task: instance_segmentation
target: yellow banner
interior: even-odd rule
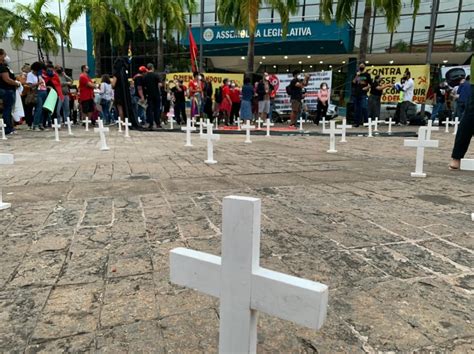
[[[383,84],[391,84],[393,85],[400,82],[404,72],[408,68],[414,81],[415,86],[413,102],[420,103],[424,103],[430,86],[430,76],[429,65],[406,65],[402,66],[379,66],[367,67],[367,71],[371,74],[372,79],[377,75],[381,75]],[[388,89],[384,90],[381,100],[384,103],[397,103],[399,100],[399,94],[393,87]]]
[[[211,78],[214,89],[223,84],[223,80],[226,78],[230,80],[235,82],[237,86],[241,87],[243,85],[243,81],[244,75],[242,74],[215,73],[214,73],[207,73],[203,74],[206,78]],[[192,81],[193,77],[192,73],[184,72],[179,73],[170,73],[165,76],[168,83],[171,80],[183,80],[185,86],[189,87],[189,82]]]

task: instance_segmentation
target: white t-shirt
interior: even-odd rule
[[[407,80],[403,86],[404,94],[404,101],[407,101],[411,102],[413,101],[414,91],[414,80],[411,78]]]
[[[101,99],[107,100],[108,101],[112,100],[113,96],[113,92],[111,84],[103,83],[101,83],[100,86],[100,93]]]
[[[37,84],[40,79],[40,84],[38,87],[39,90],[46,90],[46,86],[44,81],[43,78],[40,78],[32,72],[29,72],[27,75],[26,83],[29,84],[33,85]]]

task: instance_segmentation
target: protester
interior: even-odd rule
[[[118,113],[123,123],[127,117],[128,118],[133,127],[138,127],[138,123],[137,123],[133,108],[132,99],[130,91],[130,84],[128,78],[128,69],[129,65],[128,58],[118,57],[115,61],[113,67],[113,75],[111,81],[112,87],[114,91],[114,104],[117,109]]]
[[[10,134],[14,132],[12,114],[16,96],[16,89],[21,86],[20,82],[15,80],[15,76],[9,67],[10,59],[4,49],[0,49],[0,97],[3,101],[3,119],[6,126],[5,130],[5,134]]]
[[[201,75],[197,72],[193,72],[193,80],[190,81],[189,86],[189,97],[191,101],[191,116],[193,117],[197,116],[201,116],[203,93],[204,84],[203,84]]]
[[[100,114],[101,118],[104,122],[105,125],[109,125],[113,123],[112,115],[110,111],[113,95],[113,91],[111,83],[110,76],[106,74],[101,77],[101,83],[99,89],[101,110]]]
[[[229,125],[229,119],[232,107],[232,101],[230,95],[230,84],[229,79],[225,78],[223,81],[223,84],[221,89],[222,91],[222,101],[220,104],[220,111],[224,120],[225,124],[225,125]]]
[[[241,103],[241,92],[239,88],[234,81],[231,84],[230,91],[230,95],[232,103],[232,105],[229,122],[232,126],[239,115]]]
[[[244,84],[242,88],[241,97],[240,118],[248,123],[252,118],[252,102],[254,95],[254,89],[251,83],[251,79],[248,77],[244,77]]]
[[[173,94],[174,98],[174,110],[175,118],[178,124],[185,124],[187,119],[186,112],[186,101],[185,94],[187,90],[186,86],[184,85],[182,80],[175,80],[175,85],[171,90]]]
[[[203,89],[204,99],[204,103],[203,114],[204,112],[206,118],[211,119],[213,116],[213,102],[212,98],[213,90],[212,78],[208,75],[205,79],[204,90]]]
[[[431,119],[433,122],[437,119],[440,112],[445,110],[447,88],[447,84],[446,81],[442,81],[440,84],[435,87],[433,101],[435,104],[432,111]]]
[[[292,111],[290,117],[290,127],[295,127],[296,121],[300,115],[302,110],[303,88],[307,86],[309,82],[309,75],[306,75],[303,77],[300,76],[300,71],[296,69],[293,73],[293,78],[289,86],[289,93],[287,89],[287,91],[290,95],[291,101],[291,109]]]
[[[146,66],[148,71],[144,77],[143,83],[144,83],[146,97],[148,106],[147,109],[147,121],[146,128],[153,131],[153,123],[155,123],[157,128],[162,128],[160,119],[161,111],[161,96],[160,79],[157,73],[155,73],[154,64],[150,63]]]
[[[54,69],[53,65],[50,61],[50,63],[46,65],[46,70],[42,72],[43,78],[45,81],[47,87],[51,90],[56,91],[58,98],[56,104],[56,111],[55,109],[58,124],[63,124],[66,117],[61,117],[61,110],[64,99],[64,96],[62,90],[61,81],[57,73]],[[47,122],[48,126],[51,126],[51,114],[54,113],[47,110]]]
[[[318,125],[320,121],[324,118],[325,119],[327,115],[328,106],[329,102],[329,89],[328,84],[324,82],[320,84],[320,89],[318,93],[318,99],[316,109],[316,117],[314,123]]]
[[[370,95],[368,99],[368,117],[371,117],[373,119],[380,118],[381,106],[381,98],[384,90],[393,86],[390,84],[382,84],[382,79],[383,79],[380,75],[376,75],[374,79],[370,85]]]
[[[35,103],[28,102],[28,105],[26,99],[31,90],[29,85],[27,83],[27,78],[28,74],[31,70],[30,64],[25,63],[21,69],[21,73],[17,77],[17,81],[20,81],[23,87],[23,91],[21,93],[21,97],[25,114],[24,115],[25,121],[29,129],[32,129],[33,119],[33,110]]]
[[[404,93],[403,98],[403,102],[400,108],[400,123],[403,125],[408,125],[409,123],[408,111],[413,103],[412,104],[414,93],[414,81],[411,77],[410,71],[407,68],[404,74],[405,82],[401,87],[401,89]]]
[[[81,65],[81,73],[79,77],[79,101],[81,106],[82,114],[90,120],[92,119],[92,115],[95,109],[94,96],[94,90],[96,86],[89,76],[89,67],[86,65]],[[95,122],[92,123],[95,124]]]
[[[354,108],[354,126],[358,127],[368,120],[368,97],[367,95],[371,87],[372,80],[370,75],[365,69],[365,63],[361,62],[359,65],[359,69],[356,74],[352,82],[354,91],[353,90]]]
[[[260,80],[257,86],[256,90],[258,102],[258,113],[260,118],[265,121],[268,116],[269,116],[270,112],[270,104],[271,106],[270,97],[272,92],[274,88],[269,81],[269,77],[268,73],[264,73],[262,80]]]
[[[66,118],[71,116],[70,115],[70,87],[72,86],[73,82],[72,78],[66,75],[65,71],[64,70],[61,66],[56,66],[55,69],[59,77],[60,81],[63,98],[62,104],[60,110],[62,109],[62,116]]]
[[[165,81],[165,86],[161,88],[161,100],[162,104],[161,115],[161,120],[167,123],[168,123],[168,114],[170,110],[171,107],[172,95],[168,82]]]
[[[146,107],[146,103],[143,86],[144,88],[144,76],[148,71],[145,66],[139,66],[139,72],[135,75],[133,79],[134,85],[133,101],[133,105],[136,117],[141,123],[145,124],[146,120],[146,113],[145,111]]]
[[[470,80],[470,76],[468,75],[462,84],[460,84],[458,89],[457,92],[458,98],[457,100],[456,115],[461,121],[466,111],[467,106],[472,93],[472,88]]]

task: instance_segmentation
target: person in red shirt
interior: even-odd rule
[[[56,106],[56,114],[58,123],[61,124],[63,123],[63,118],[61,115],[61,110],[62,104],[64,100],[64,95],[63,95],[61,82],[59,76],[56,72],[52,63],[49,63],[46,67],[46,71],[43,72],[42,75],[46,85],[48,87],[55,90],[58,96],[58,100]]]
[[[193,117],[197,116],[202,117],[202,107],[203,95],[204,83],[201,76],[198,72],[193,72],[193,80],[189,84],[189,97],[191,101],[191,116]]]
[[[233,83],[232,81],[230,88],[230,95],[232,103],[231,111],[230,116],[230,124],[232,125],[234,124],[234,120],[238,118],[239,116],[241,101],[240,94],[241,96],[241,91],[234,81]]]
[[[81,70],[82,72],[79,78],[79,100],[81,105],[82,113],[90,119],[95,108],[94,99],[94,89],[96,86],[90,78],[88,74],[89,72],[89,67],[86,65],[82,65]]]
[[[220,105],[220,111],[222,112],[225,123],[227,126],[229,123],[229,119],[232,107],[232,102],[230,94],[230,83],[229,81],[226,77],[223,82],[222,91],[222,101]]]

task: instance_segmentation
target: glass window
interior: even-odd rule
[[[427,31],[429,30],[425,29],[426,26],[430,26],[431,16],[429,15],[418,15],[417,17],[416,15],[415,26],[415,31]]]
[[[440,1],[439,6],[439,12],[456,11],[460,10],[459,9],[459,0],[451,0],[447,1]]]
[[[394,33],[393,37],[392,48],[392,52],[410,52],[410,48],[411,32],[396,32],[398,33]]]
[[[372,48],[372,53],[384,53],[389,51],[391,34],[387,33],[383,34],[378,34],[374,35],[373,39]]]
[[[272,18],[272,12],[271,8],[264,8],[259,10],[259,23],[267,23],[271,22]]]
[[[299,6],[297,11],[296,14],[292,15],[290,13],[290,20],[293,21],[300,21],[302,20],[303,12],[303,6]]]
[[[216,8],[216,0],[207,0],[205,1],[204,2],[204,10],[207,12],[215,12]]]
[[[413,46],[427,45],[428,41],[428,37],[429,33],[428,31],[421,31],[419,32],[414,32],[413,39]],[[423,49],[426,50],[426,47]]]
[[[208,12],[204,14],[204,24],[207,25],[214,25],[215,23],[215,13],[213,12]]]
[[[465,11],[461,12],[459,24],[459,29],[465,29],[474,28],[474,12],[463,12]]]
[[[320,5],[318,4],[316,5],[312,5],[306,6],[305,14],[305,18],[306,20],[310,20],[319,19],[320,13]]]
[[[448,43],[448,42],[452,44],[454,42],[455,32],[456,31],[437,30],[435,33],[435,43],[444,42]]]
[[[438,29],[441,30],[453,30],[457,27],[456,26],[458,15],[458,13],[445,13],[441,14],[440,12],[437,17],[437,26],[445,25],[443,26],[445,27]]]
[[[463,0],[462,7],[462,11],[465,11],[474,10],[474,0]]]
[[[401,14],[404,15],[413,15],[414,11],[414,8],[412,4],[412,0],[403,0],[402,3],[402,7]],[[432,1],[427,1],[430,2]],[[421,9],[421,6],[420,7]]]

